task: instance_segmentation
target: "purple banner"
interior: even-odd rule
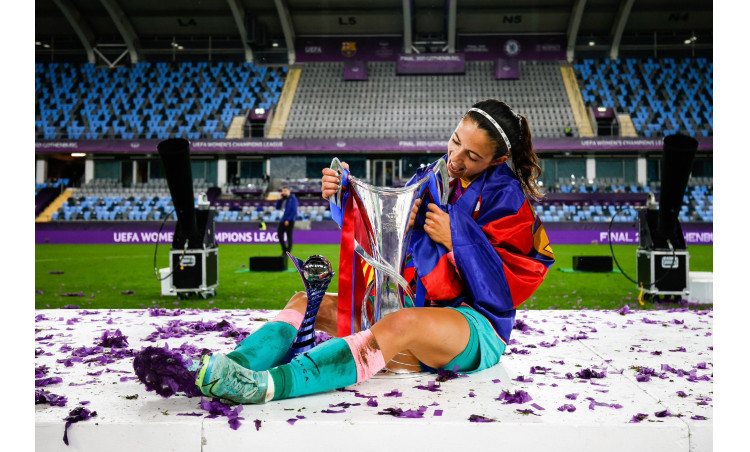
[[[396,74],[461,74],[465,73],[466,64],[464,55],[460,53],[449,54],[445,53],[439,54],[402,54],[398,55]]]
[[[495,60],[499,58],[509,58],[525,60],[566,60],[566,38],[565,34],[539,35],[507,35],[458,35],[457,40],[457,51],[465,54],[465,61],[484,60]],[[317,62],[336,62],[354,58],[366,61],[396,61],[403,50],[403,38],[399,36],[376,37],[372,36],[327,36],[325,37],[298,37],[295,42],[296,61],[300,63]]]
[[[458,35],[457,40],[457,50],[464,53],[467,61],[482,60],[495,60],[499,58],[511,58],[521,60],[566,60],[566,36],[562,34],[549,35]]]
[[[172,244],[174,230],[158,232],[159,228],[154,224],[144,224],[139,229],[135,223],[135,229],[131,226],[120,229],[93,229],[85,230],[74,228],[66,228],[64,224],[57,229],[36,230],[35,244],[156,244]],[[218,244],[279,244],[277,232],[273,230],[260,231],[243,228],[243,224],[233,224],[231,229],[216,231],[215,236]],[[294,235],[294,244],[338,244],[340,240],[340,230],[295,230]]]
[[[361,60],[344,60],[343,80],[348,81],[364,81],[368,80],[368,70],[366,61]]]
[[[396,36],[377,37],[371,36],[367,37],[359,36],[346,36],[334,37],[328,36],[326,37],[298,37],[295,42],[296,58],[297,63],[320,62],[335,62],[356,59],[367,61],[395,61],[403,46],[403,38]]]
[[[58,222],[54,223],[36,223],[35,244],[153,244],[157,241],[161,244],[171,244],[173,238],[174,224],[169,224],[159,233],[159,222],[75,222],[67,223]],[[608,244],[608,223],[545,223],[545,228],[553,247],[557,244]],[[219,244],[271,244],[278,243],[278,237],[274,227],[270,224],[268,231],[257,230],[257,223],[217,223],[216,239]],[[340,230],[336,229],[296,230],[294,234],[294,242],[298,244],[340,244]],[[681,225],[687,245],[713,244],[713,223],[686,223]],[[638,244],[638,231],[630,224],[615,223],[611,234],[613,244]]]
[[[500,58],[495,61],[495,80],[519,80],[519,65],[517,59],[510,59]]]
[[[192,153],[259,153],[263,154],[295,152],[306,153],[338,153],[342,154],[366,152],[398,153],[431,151],[446,152],[449,130],[444,138],[428,139],[357,139],[353,138],[331,139],[270,139],[266,138],[246,139],[190,140],[190,147]],[[632,137],[594,137],[590,138],[570,137],[558,138],[534,138],[534,149],[541,153],[549,151],[661,151],[663,147],[663,138]],[[55,141],[36,141],[34,150],[38,153],[67,153],[72,152],[95,153],[149,153],[156,152],[156,147],[160,140],[57,140]],[[713,137],[696,137],[699,143],[698,151],[713,151]]]

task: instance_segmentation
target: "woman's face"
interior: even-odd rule
[[[448,144],[448,154],[447,167],[450,178],[462,178],[470,181],[474,179],[491,166],[506,162],[508,156],[503,156],[493,160],[494,146],[487,134],[483,129],[478,128],[477,124],[467,117],[462,120],[454,132]]]

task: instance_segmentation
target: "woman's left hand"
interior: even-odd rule
[[[430,203],[427,207],[429,211],[426,214],[426,219],[424,225],[424,230],[432,240],[445,246],[449,252],[452,251],[452,243],[450,223],[450,219],[449,214],[445,212],[435,203]]]

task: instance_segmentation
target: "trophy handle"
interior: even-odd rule
[[[436,198],[433,193],[433,199],[440,199],[441,206],[445,206],[448,202],[449,192],[449,178],[446,161],[440,158],[433,169],[433,174],[440,176],[440,180],[442,187],[440,198]],[[430,188],[432,189],[432,185]]]
[[[358,254],[370,265],[375,269],[382,272],[396,280],[396,281],[410,298],[414,299],[414,296],[409,288],[408,282],[390,266],[379,262],[371,256],[362,248],[360,244],[355,241],[354,247],[354,251]]]

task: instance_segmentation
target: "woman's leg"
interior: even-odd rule
[[[307,298],[305,293],[300,292],[295,294],[275,318],[263,325],[257,330],[238,344],[234,351],[226,355],[230,359],[243,367],[257,371],[262,371],[282,364],[296,336],[304,317],[307,305]],[[333,335],[335,334],[336,322],[335,318],[337,297],[330,295],[325,295],[321,303],[316,320],[316,328]],[[333,325],[333,334],[329,331]]]
[[[343,338],[335,338],[294,359],[290,363],[273,368],[266,372],[253,372],[235,365],[220,355],[214,355],[215,365],[206,361],[197,381],[204,394],[223,398],[239,403],[263,403],[269,400],[301,396],[348,386],[367,379],[383,368],[385,363],[402,350],[408,350],[429,367],[442,367],[464,350],[470,338],[470,327],[464,316],[452,309],[436,308],[411,308],[400,310],[385,317],[368,330]]]

